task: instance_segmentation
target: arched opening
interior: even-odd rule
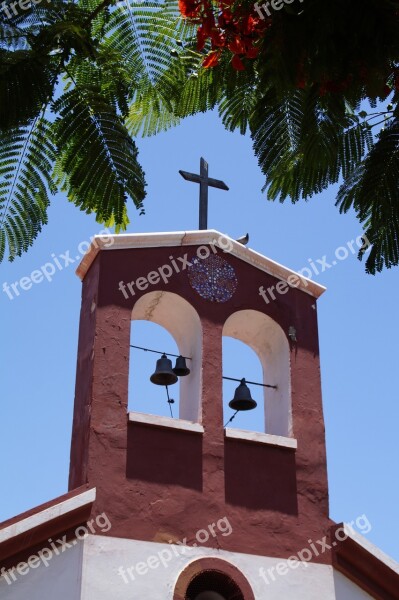
[[[263,387],[264,410],[264,431],[270,434],[288,437],[292,436],[291,384],[290,371],[290,356],[288,340],[281,327],[272,319],[263,313],[253,310],[241,310],[231,315],[224,324],[223,335],[239,340],[250,347],[257,355],[262,366],[263,376],[260,382],[278,387],[275,389]],[[256,386],[249,386],[252,394]]]
[[[198,574],[189,584],[186,594],[186,600],[245,600],[242,592],[234,579],[221,571],[213,570],[205,570]]]
[[[131,344],[174,354],[180,354],[189,358],[187,365],[191,371],[188,376],[180,378],[180,382],[170,387],[170,395],[175,401],[175,409],[174,416],[190,421],[201,422],[201,405],[200,398],[202,374],[202,329],[199,317],[196,311],[186,300],[174,293],[161,291],[155,291],[144,295],[134,305],[132,313],[132,325]],[[170,416],[165,389],[149,382],[149,378],[155,370],[156,360],[161,356],[131,348],[129,383],[129,408],[135,411]],[[156,405],[152,398],[156,398],[157,412],[148,409]],[[174,366],[176,358],[170,357]],[[147,383],[141,383],[145,377]],[[178,395],[178,385],[181,391]]]
[[[239,340],[223,335],[223,375],[226,376],[240,379],[244,377],[249,381],[263,382],[263,372],[261,363],[258,356],[255,351],[246,344]],[[227,422],[233,416],[235,411],[229,407],[229,402],[233,399],[236,389],[239,385],[238,381],[223,380],[223,407],[224,423],[227,427],[253,431],[264,431],[264,411],[263,388],[259,386],[249,385],[251,396],[256,402],[257,406],[254,410],[240,411],[231,422]]]
[[[182,571],[178,578],[174,591],[173,600],[256,600],[253,591],[247,579],[239,569],[230,563],[222,559],[211,557],[203,557],[192,562]]]
[[[169,386],[169,396],[175,403],[168,405],[166,390],[164,386],[155,385],[150,381],[150,377],[155,370],[157,361],[162,355],[130,347],[129,390],[129,411],[139,412],[169,417],[172,416],[177,417],[179,413],[180,379],[176,384]],[[131,344],[167,352],[178,355],[178,347],[173,337],[166,329],[155,323],[143,320],[133,320],[131,324]],[[171,357],[173,367],[175,363],[175,359]]]

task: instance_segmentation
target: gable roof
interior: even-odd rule
[[[0,561],[2,562],[27,550],[48,539],[60,534],[64,534],[68,530],[85,522],[89,519],[91,511],[96,495],[96,489],[83,486],[26,512],[0,523]]]
[[[300,283],[296,287],[317,299],[327,288],[311,280],[251,249],[243,245],[230,237],[215,230],[208,230],[173,232],[146,233],[113,235],[110,246],[110,235],[106,236],[97,235],[93,239],[91,244],[76,270],[77,274],[82,281],[99,251],[110,251],[123,249],[186,246],[214,244],[218,246],[218,240],[224,240],[230,247],[229,253],[257,268],[283,281],[287,281],[290,276],[296,276]]]
[[[343,539],[338,542],[332,543],[333,561],[333,566],[374,598],[378,600],[399,600],[399,564],[364,537],[359,534],[346,524],[340,523],[332,527],[331,539]],[[345,539],[336,536],[337,529],[344,533]]]
[[[88,521],[96,496],[96,489],[83,486],[64,495],[10,519],[0,524],[0,563],[8,567],[19,562],[21,556],[32,548],[54,536],[62,534]],[[331,539],[342,539],[336,535],[337,529],[343,531],[345,539],[332,545],[333,558],[332,565],[377,600],[399,600],[399,564],[388,556],[346,524],[341,523],[331,526]]]

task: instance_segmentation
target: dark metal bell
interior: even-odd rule
[[[238,386],[235,391],[234,398],[230,401],[229,406],[231,409],[239,411],[245,411],[254,409],[257,405],[256,401],[252,399],[251,395],[250,390],[246,384],[245,378],[243,378]]]
[[[173,367],[173,372],[179,377],[186,376],[190,374],[190,369],[187,367],[186,363],[186,359],[182,356],[181,355],[176,359],[176,363],[174,369]]]
[[[178,379],[177,375],[173,372],[172,368],[172,364],[171,360],[167,358],[168,357],[164,354],[157,360],[155,372],[151,375],[150,380],[153,383],[157,385],[167,386],[176,383]]]

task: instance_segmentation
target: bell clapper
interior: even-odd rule
[[[224,426],[225,429],[229,423],[232,422],[235,417],[239,411],[238,408],[235,413],[232,416],[226,423]]]
[[[167,401],[169,405],[171,416],[173,418],[172,406],[171,406],[174,402],[174,400],[169,397],[169,392],[167,384],[165,387],[166,388],[167,396]]]

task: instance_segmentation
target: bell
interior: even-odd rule
[[[174,368],[173,369],[173,373],[179,377],[186,376],[190,374],[190,370],[187,366],[186,363],[186,359],[181,355],[176,359],[176,363]]]
[[[167,358],[166,354],[162,354],[161,358],[157,360],[155,372],[151,375],[150,380],[153,384],[165,386],[171,385],[177,382],[178,378],[172,369],[172,364],[171,360]]]
[[[257,405],[256,401],[253,400],[251,396],[250,390],[246,384],[245,378],[243,378],[240,384],[235,391],[234,398],[229,402],[229,407],[237,411],[245,411],[254,409]]]

